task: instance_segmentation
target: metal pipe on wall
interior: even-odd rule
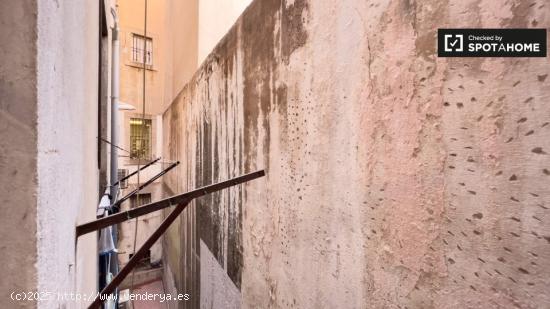
[[[112,201],[116,201],[118,189],[118,185],[117,181],[118,177],[118,152],[115,145],[118,145],[118,134],[119,136],[118,119],[119,81],[119,36],[118,19],[116,11],[112,8],[111,12],[114,19],[114,25],[112,31],[112,64],[111,71],[112,69],[111,82],[111,147],[110,170],[111,197]]]
[[[111,145],[110,168],[110,185],[111,203],[117,202],[118,197],[119,186],[118,179],[118,149],[117,149],[119,133],[118,113],[119,97],[119,24],[117,13],[115,9],[111,9],[111,13],[113,17],[114,24],[112,30],[111,88]],[[105,284],[109,284],[112,276],[118,274],[118,262],[117,251],[107,254],[104,260],[103,266],[106,267],[104,272],[102,272],[105,276]],[[112,240],[114,247],[118,242],[118,238],[117,227],[111,228]],[[109,301],[105,303],[105,308],[116,308],[118,301]],[[100,283],[100,289],[104,287]]]

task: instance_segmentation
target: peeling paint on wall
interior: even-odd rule
[[[253,2],[208,58],[165,113],[165,153],[185,163],[165,178],[166,186],[176,193],[265,167],[268,172],[264,179],[206,197],[189,208],[180,221],[180,258],[169,251],[171,269],[180,269],[180,280],[186,280],[185,292],[199,295],[201,239],[240,292],[243,308],[540,308],[550,303],[549,283],[550,255],[550,193],[548,189],[550,162],[550,86],[548,59],[526,58],[445,59],[436,57],[436,30],[440,27],[549,27],[550,9],[541,1],[527,6],[519,1],[471,0],[451,3],[444,1],[357,1],[265,0]]]

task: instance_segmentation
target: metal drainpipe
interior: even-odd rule
[[[111,87],[111,154],[110,177],[110,185],[117,183],[118,177],[118,154],[117,150],[119,130],[118,129],[118,110],[119,88],[119,39],[118,18],[115,9],[110,9],[114,19],[114,26],[112,30],[112,64]],[[118,190],[118,185],[111,187],[111,200],[116,201]]]
[[[119,129],[118,125],[119,85],[119,22],[116,10],[111,7],[111,14],[113,15],[114,23],[112,31],[112,53],[111,96],[111,163],[110,168],[111,200],[111,204],[115,202],[118,198],[119,184],[115,185],[118,181],[118,151],[116,146],[118,145]],[[110,266],[106,273],[110,273],[114,275],[118,274],[118,257],[116,251],[108,255],[111,263],[108,263]],[[115,225],[112,230],[112,234],[114,245],[116,246],[118,242],[118,231]],[[118,297],[117,297],[114,303],[107,303],[105,308],[114,308],[118,307]],[[118,295],[118,288],[114,293]]]

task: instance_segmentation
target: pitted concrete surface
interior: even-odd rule
[[[503,1],[489,0],[443,1],[409,1],[387,0],[361,1],[263,0],[252,3],[164,114],[164,154],[184,162],[164,180],[176,193],[261,168],[268,169],[266,178],[201,199],[185,215],[181,243],[172,243],[174,250],[197,252],[199,239],[203,241],[241,292],[242,308],[546,308],[550,302],[550,190],[550,104],[549,58],[436,58],[437,27],[517,28],[550,26],[550,8],[545,1]],[[205,276],[197,270],[197,255],[181,259],[172,269],[180,267],[196,281]]]

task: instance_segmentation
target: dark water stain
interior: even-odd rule
[[[249,171],[262,164],[256,161],[256,157],[259,134],[258,129],[259,121],[264,131],[269,127],[268,118],[264,117],[260,120],[260,114],[268,115],[272,108],[271,95],[272,78],[277,79],[273,76],[277,63],[275,56],[275,42],[274,38],[275,32],[276,18],[281,6],[281,0],[254,1],[248,8],[240,25],[242,39],[244,87],[243,91],[244,119],[244,150],[245,168]],[[269,137],[267,133],[263,151],[269,151]]]
[[[253,1],[235,25],[218,44],[183,92],[194,98],[201,96],[206,97],[206,102],[186,102],[190,104],[203,104],[207,106],[213,106],[220,111],[218,118],[206,108],[201,111],[196,122],[197,127],[194,138],[188,139],[188,145],[194,141],[196,166],[189,166],[194,172],[194,179],[188,179],[196,186],[203,186],[220,180],[221,175],[235,176],[229,166],[227,171],[220,171],[219,162],[239,158],[243,165],[235,168],[239,174],[258,168],[269,168],[267,159],[263,162],[257,162],[259,141],[265,146],[261,150],[265,158],[269,158],[271,130],[269,115],[273,110],[278,110],[284,122],[286,118],[288,89],[286,85],[278,83],[278,66],[284,61],[288,62],[290,56],[295,50],[304,45],[307,39],[304,23],[307,18],[307,0],[298,0],[287,7],[282,0]],[[221,265],[227,264],[227,273],[235,285],[240,288],[243,263],[242,224],[242,202],[245,198],[245,192],[240,189],[231,192],[237,197],[226,194],[223,201],[221,193],[215,193],[196,200],[195,211],[197,233],[192,233],[192,239],[186,239],[194,244],[198,253],[199,240],[203,241]],[[229,83],[236,66],[235,60],[239,47],[242,51],[243,60],[235,70],[241,71],[244,78],[242,92],[244,124],[240,124],[230,117],[236,110],[229,111],[235,99],[230,91],[241,91]],[[214,70],[221,70],[223,80],[216,90],[220,97],[211,97],[209,79],[213,76]],[[219,126],[233,127],[236,131],[230,133],[231,140],[219,140]],[[174,125],[171,139],[181,139],[182,129]],[[233,145],[228,151],[222,154],[218,145],[222,143]],[[221,204],[229,205],[229,212],[222,211]],[[242,140],[238,138],[241,129],[245,129]],[[225,232],[224,222],[226,218],[229,232]],[[178,113],[173,113],[173,122],[179,117]],[[222,248],[227,241],[227,252]],[[197,279],[196,270],[191,270]],[[282,59],[276,58],[279,53]],[[280,22],[280,30],[276,32]],[[236,151],[238,145],[241,152]],[[237,202],[231,203],[234,198]],[[265,138],[260,141],[260,136]]]
[[[308,18],[308,14],[309,4],[307,0],[295,0],[294,3],[286,7],[286,3],[281,3],[282,10],[281,14],[282,18],[281,27],[281,52],[282,58],[285,64],[289,64],[290,55],[297,49],[301,47],[306,43],[308,36],[307,30],[304,28]]]

